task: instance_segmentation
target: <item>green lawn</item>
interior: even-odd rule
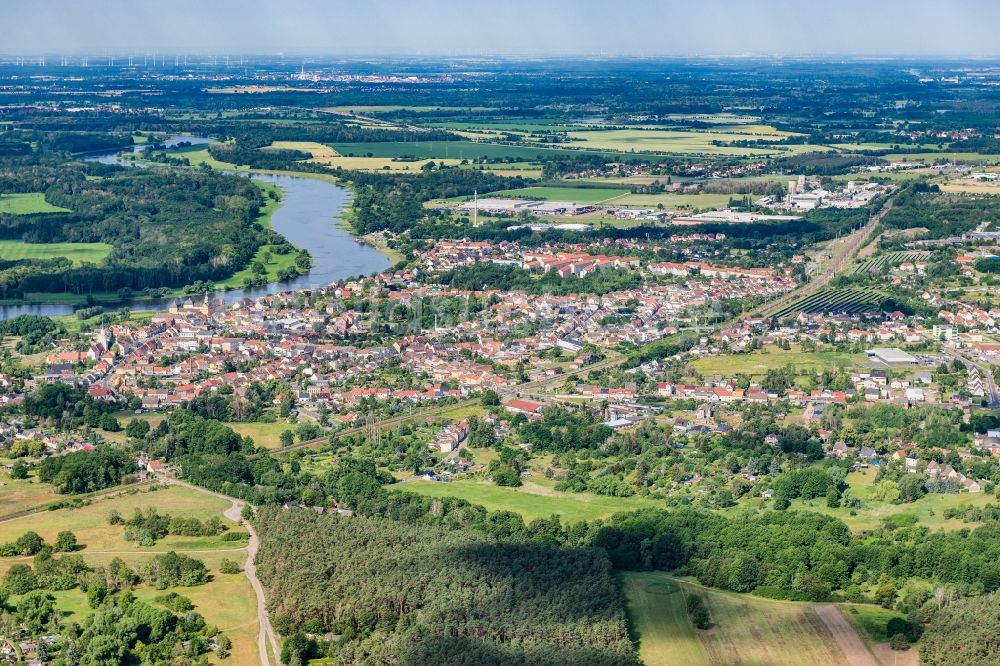
[[[293,252],[281,255],[274,252],[276,246],[270,245],[263,245],[255,255],[253,261],[260,261],[266,269],[266,278],[268,282],[277,281],[279,271],[294,266],[296,254]],[[257,221],[267,228],[272,228],[271,217],[276,210],[281,206],[281,201],[265,196],[265,204],[261,211]],[[245,279],[254,275],[249,267],[235,273],[230,278],[216,283],[219,287],[242,288],[245,283]],[[258,181],[253,182],[265,192],[274,191],[281,193],[281,188],[269,183]],[[265,262],[265,253],[270,253],[270,259]]]
[[[277,448],[281,446],[280,439],[280,434],[286,430],[295,431],[295,424],[291,424],[286,422],[264,423],[245,423],[227,422],[226,425],[231,428],[242,436],[250,436],[254,441],[256,445],[268,448]]]
[[[699,358],[689,364],[704,376],[720,375],[724,377],[730,377],[740,373],[758,377],[766,374],[768,370],[782,368],[790,364],[797,370],[820,371],[834,367],[843,368],[855,365],[863,361],[863,356],[834,351],[822,351],[808,352],[791,350],[787,351],[774,347],[768,347],[763,351],[758,351],[747,354],[730,354]]]
[[[608,157],[624,157],[624,153],[595,150],[571,150],[555,148],[518,145],[505,145],[467,141],[415,141],[411,142],[344,143],[330,144],[341,155],[367,156],[370,152],[372,157],[414,157],[420,159],[448,158],[463,159],[474,159],[482,157],[495,158],[508,158],[531,161],[541,157],[548,159],[588,155],[600,155]]]
[[[490,510],[508,510],[519,514],[529,521],[558,514],[567,524],[607,517],[617,512],[664,506],[662,502],[651,499],[634,497],[624,498],[607,497],[585,493],[567,493],[556,491],[538,483],[528,482],[519,489],[500,487],[486,481],[459,480],[450,482],[415,481],[388,486],[388,489],[412,492],[432,497],[458,497],[483,506]]]
[[[137,542],[126,542],[123,538],[124,528],[120,525],[108,525],[107,518],[113,509],[128,517],[138,508],[156,507],[160,512],[183,517],[196,517],[202,519],[219,515],[230,506],[229,501],[180,486],[172,486],[151,492],[147,490],[95,500],[92,504],[78,508],[66,508],[38,513],[0,523],[0,543],[13,541],[27,531],[34,530],[51,544],[60,530],[72,530],[84,548],[81,553],[116,551],[127,552],[142,552],[193,549],[233,548],[242,546],[246,542],[227,542],[218,537],[195,537],[167,536],[151,547],[140,547]],[[9,561],[0,558],[0,566]],[[236,525],[227,520],[231,528]]]
[[[873,643],[888,642],[891,638],[887,631],[887,625],[890,620],[895,619],[905,620],[906,616],[901,612],[865,604],[842,604],[841,609],[845,617],[864,635]]]
[[[0,260],[48,259],[58,257],[64,257],[72,261],[76,266],[86,262],[95,264],[100,262],[112,251],[112,246],[104,243],[26,243],[22,241],[2,240],[0,244]]]
[[[759,129],[759,133],[754,134],[743,131],[699,131],[636,129],[620,129],[576,131],[567,133],[580,147],[635,152],[714,154],[747,156],[762,155],[778,152],[770,147],[765,149],[720,145],[712,142],[727,143],[739,140],[765,139],[780,144],[789,134],[767,126],[754,126]]]
[[[966,528],[973,529],[982,523],[968,523],[958,518],[946,519],[943,514],[946,509],[968,504],[982,506],[993,502],[996,498],[985,493],[928,494],[914,502],[896,504],[869,500],[869,494],[877,473],[875,466],[850,473],[844,478],[852,494],[865,504],[859,509],[851,509],[840,507],[832,508],[827,506],[825,499],[802,500],[798,499],[791,501],[790,510],[804,510],[833,516],[845,523],[852,531],[857,532],[881,527],[887,519],[896,518],[901,522],[915,519],[917,523],[932,530],[942,529],[948,531]],[[746,497],[740,501],[740,507],[750,506],[759,509],[765,509],[771,506],[771,501]]]
[[[626,194],[627,190],[606,188],[543,187],[528,187],[491,193],[490,197],[512,197],[528,199],[539,199],[559,201],[567,201],[577,203],[597,203]]]
[[[648,666],[690,666],[732,664],[831,666],[846,663],[845,656],[810,604],[778,601],[704,588],[692,583],[675,579],[665,572],[622,572],[620,576],[633,629],[638,634],[640,658]],[[713,626],[706,630],[697,630],[691,623],[685,606],[686,594],[700,594],[705,599]]]
[[[51,205],[45,199],[43,193],[38,192],[34,193],[20,193],[0,194],[0,213],[15,214],[23,214],[57,212],[67,212],[68,209]]]
[[[638,194],[626,193],[608,203],[620,206],[627,206],[649,208],[654,208],[661,204],[664,208],[671,209],[681,208],[692,209],[713,209],[725,207],[732,197],[738,199],[743,195],[738,195],[703,193],[689,194],[667,192],[658,194]]]

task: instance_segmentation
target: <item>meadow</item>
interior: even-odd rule
[[[791,135],[768,126],[754,126],[757,132],[746,131],[745,126],[738,130],[731,128],[718,128],[724,131],[698,131],[639,129],[619,129],[575,131],[568,133],[569,138],[587,148],[633,152],[700,154],[749,156],[770,154],[776,152],[771,146],[765,149],[715,144],[744,140],[769,140],[779,144]]]
[[[716,375],[731,377],[737,374],[744,374],[759,378],[766,374],[768,370],[782,368],[791,364],[796,370],[805,370],[816,372],[834,368],[847,368],[863,362],[864,356],[834,351],[814,351],[810,352],[793,350],[787,351],[772,346],[752,353],[708,356],[691,361],[690,366],[707,378]]]
[[[245,541],[227,542],[217,537],[166,537],[146,549],[124,539],[124,527],[107,525],[107,515],[115,509],[127,518],[135,508],[156,507],[160,512],[202,519],[221,515],[230,505],[229,501],[206,493],[180,486],[169,486],[151,492],[146,490],[95,501],[83,508],[48,511],[0,523],[0,541],[8,541],[28,530],[34,530],[51,543],[60,530],[72,530],[83,547],[78,552],[90,566],[106,565],[117,556],[136,569],[154,554],[170,550],[186,552],[206,563],[212,577],[209,583],[194,587],[178,587],[158,590],[142,584],[134,590],[136,598],[156,604],[155,598],[170,592],[176,592],[190,599],[208,624],[218,626],[233,642],[232,655],[221,663],[244,664],[258,663],[256,605],[254,593],[244,573],[224,574],[219,571],[223,559],[232,559],[243,565],[246,558]],[[80,622],[91,612],[85,594],[78,588],[52,593],[64,619]],[[14,563],[30,562],[30,558],[0,558],[0,574],[5,573]],[[232,528],[237,528],[233,522],[222,518]],[[48,486],[36,484],[41,490]]]
[[[81,553],[108,552],[162,552],[170,550],[194,550],[241,547],[242,542],[223,541],[221,537],[197,537],[167,536],[150,547],[140,547],[137,542],[126,542],[123,538],[123,526],[109,525],[106,518],[115,509],[127,518],[137,508],[156,507],[158,511],[178,516],[204,519],[222,514],[231,504],[227,500],[184,487],[170,486],[151,490],[147,488],[138,489],[133,493],[120,494],[107,498],[99,498],[80,508],[62,508],[0,522],[0,543],[13,541],[30,529],[35,531],[52,544],[59,531],[72,530],[84,547]],[[230,527],[236,527],[233,522],[226,520]],[[65,500],[71,496],[62,496]]]
[[[45,200],[43,192],[34,192],[32,193],[18,193],[0,194],[0,214],[24,214],[58,212],[67,212],[68,209],[51,205]]]
[[[857,510],[840,507],[832,508],[827,506],[825,500],[793,500],[789,509],[811,511],[832,516],[842,521],[854,532],[876,529],[884,525],[887,521],[900,525],[915,523],[933,530],[951,531],[968,528],[973,529],[982,523],[967,522],[957,518],[948,519],[943,515],[947,509],[964,505],[981,506],[992,503],[994,498],[986,493],[930,493],[913,502],[897,504],[871,500],[869,496],[877,470],[873,467],[849,473],[845,479],[851,489],[851,493],[862,500],[863,506]],[[745,504],[766,508],[770,503],[759,499],[748,499]]]
[[[490,510],[506,510],[516,512],[527,521],[557,514],[568,524],[608,517],[616,512],[663,506],[662,502],[651,499],[635,497],[617,498],[584,493],[568,493],[556,491],[540,483],[529,481],[519,488],[500,487],[486,481],[460,480],[448,482],[420,481],[416,480],[386,487],[391,490],[407,491],[431,497],[457,497],[485,507]]]
[[[560,201],[587,204],[604,202],[627,193],[622,189],[599,188],[553,187],[539,186],[541,187],[530,187],[494,192],[486,196],[493,197],[506,197]]]
[[[626,193],[608,202],[615,205],[648,208],[655,208],[660,205],[668,209],[676,209],[681,208],[690,210],[701,209],[715,209],[727,206],[731,198],[740,198],[741,195],[702,193],[687,194],[681,193],[664,192],[657,194],[640,194]]]
[[[666,572],[621,572],[620,577],[626,598],[630,622],[638,635],[640,659],[648,666],[689,666],[735,664],[766,664],[771,665],[834,666],[846,663],[845,655],[810,604],[778,601],[704,588],[693,583],[676,579]],[[713,625],[707,630],[696,629],[691,623],[686,608],[686,596],[693,593],[703,596]]]
[[[27,243],[22,241],[6,240],[0,240],[0,259],[7,260],[26,260],[49,259],[57,257],[64,257],[72,261],[76,265],[87,263],[97,264],[104,260],[112,250],[112,246],[105,243]]]
[[[33,474],[27,479],[20,480],[11,478],[7,471],[3,469],[0,473],[0,516],[6,516],[27,509],[40,506],[63,498],[55,491],[51,485],[40,483]]]
[[[583,155],[598,155],[613,159],[625,157],[622,153],[593,150],[575,150],[517,145],[506,145],[465,141],[417,141],[413,142],[346,143],[332,144],[332,148],[339,154],[344,156],[399,157],[413,157],[419,159],[475,159],[484,157],[494,159],[512,159],[522,161],[531,161]]]

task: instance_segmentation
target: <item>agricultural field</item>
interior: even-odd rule
[[[1000,181],[984,181],[968,179],[960,179],[958,180],[952,180],[944,184],[940,185],[941,190],[947,192],[996,195],[1000,194]]]
[[[739,198],[743,195],[700,193],[691,194],[666,192],[657,194],[640,194],[626,193],[609,202],[615,205],[635,207],[654,208],[660,205],[668,209],[685,209],[689,210],[702,209],[714,209],[727,206],[731,198]]]
[[[640,657],[647,666],[687,666],[737,664],[832,666],[846,663],[845,655],[811,604],[771,600],[701,587],[694,583],[679,580],[664,572],[624,572],[621,576],[630,619],[638,636]],[[686,608],[686,596],[693,593],[703,596],[713,625],[707,630],[696,629],[691,623]]]
[[[819,372],[833,367],[848,368],[856,365],[864,360],[864,356],[834,351],[788,351],[773,347],[767,347],[762,351],[756,351],[751,353],[710,356],[693,360],[689,365],[707,378],[716,375],[731,377],[737,374],[746,374],[752,377],[760,377],[766,374],[768,370],[783,368],[790,364],[797,370],[805,370]]]
[[[0,194],[0,214],[24,214],[58,212],[66,212],[67,209],[51,205],[45,200],[43,192],[33,192],[31,193],[20,193]]]
[[[776,150],[719,145],[712,142],[725,143],[742,140],[766,139],[779,143],[789,136],[770,127],[761,127],[765,131],[758,134],[751,134],[743,132],[624,129],[606,130],[589,130],[569,132],[568,136],[574,143],[586,148],[616,151],[749,156],[771,154]]]
[[[430,113],[440,111],[462,111],[479,112],[493,110],[489,107],[465,107],[443,106],[399,105],[345,105],[317,109],[318,111],[337,114],[369,114],[388,113],[400,111],[410,111],[422,113]]]
[[[399,157],[413,157],[419,159],[475,159],[484,157],[494,159],[511,159],[521,161],[530,161],[582,155],[600,155],[610,159],[623,158],[625,154],[595,150],[574,150],[516,145],[505,145],[467,141],[418,141],[412,142],[349,143],[333,144],[332,148],[339,154],[344,156]]]
[[[937,152],[911,153],[899,152],[881,156],[882,159],[892,162],[924,162],[929,163],[960,162],[983,163],[998,164],[1000,160],[997,155],[989,155],[971,152]]]
[[[857,263],[848,269],[847,273],[881,273],[886,270],[896,267],[905,262],[913,262],[926,261],[931,253],[927,251],[896,251],[870,257]]]
[[[64,257],[72,261],[76,265],[87,263],[97,264],[104,260],[112,250],[112,246],[105,243],[26,243],[22,241],[6,240],[0,240],[0,259],[7,260],[17,260],[48,259],[58,257]]]
[[[491,510],[508,510],[520,514],[526,521],[558,514],[567,524],[607,517],[617,512],[662,506],[662,502],[651,499],[633,497],[621,498],[609,497],[585,493],[568,493],[556,491],[540,483],[528,482],[520,488],[501,487],[485,481],[464,480],[447,482],[423,481],[416,480],[387,487],[391,490],[408,491],[432,497],[455,497],[465,499],[474,504],[480,504]]]
[[[777,317],[784,317],[797,312],[814,313],[828,312],[853,314],[879,307],[888,298],[885,294],[875,289],[867,288],[825,288],[791,303],[773,314]]]
[[[489,197],[509,197],[527,199],[536,199],[562,201],[567,201],[577,203],[602,203],[627,193],[623,190],[606,188],[547,187],[527,187],[523,188],[490,193]]]

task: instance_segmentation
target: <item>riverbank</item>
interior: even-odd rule
[[[353,194],[350,184],[332,175],[293,171],[223,168],[222,170],[248,176],[266,192],[281,191],[282,195],[277,202],[268,196],[258,221],[281,234],[295,248],[308,250],[314,262],[309,271],[292,280],[280,282],[277,274],[294,265],[296,253],[278,254],[274,246],[266,245],[259,249],[253,260],[264,265],[267,284],[261,287],[244,288],[245,281],[252,273],[249,265],[229,278],[215,283],[221,297],[228,302],[274,293],[311,288],[320,288],[344,278],[383,271],[402,256],[376,239],[360,239],[350,224],[345,222],[350,213],[349,203]],[[173,300],[188,296],[184,288],[170,289],[162,296],[137,294],[123,298],[119,293],[98,292],[89,294],[55,293],[32,293],[19,300],[0,300],[0,319],[27,313],[55,316],[72,316],[74,307],[93,305],[163,311]],[[136,166],[155,166],[155,162],[142,162]]]

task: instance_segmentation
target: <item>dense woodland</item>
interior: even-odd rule
[[[248,264],[263,243],[282,240],[257,221],[264,199],[261,190],[248,180],[200,171],[170,171],[158,169],[116,169],[97,179],[85,179],[87,170],[40,167],[33,178],[14,175],[17,180],[29,179],[22,187],[42,190],[50,204],[69,209],[72,213],[43,213],[28,215],[0,215],[0,238],[40,243],[53,242],[102,242],[113,246],[110,255],[98,265],[71,267],[61,260],[25,260],[0,263],[0,296],[13,297],[26,292],[68,292],[82,294],[97,292],[140,291],[147,288],[176,287],[199,281],[225,279]],[[0,164],[0,174],[16,174],[27,165]]]
[[[257,571],[268,590],[269,607],[278,630],[289,635],[302,628],[315,632],[332,631],[343,638],[331,647],[293,641],[308,657],[334,653],[338,663],[537,664],[638,664],[637,658],[627,633],[622,599],[604,554],[594,549],[562,548],[548,543],[495,541],[474,533],[415,525],[378,518],[318,516],[311,512],[266,510],[258,518],[262,543]]]

